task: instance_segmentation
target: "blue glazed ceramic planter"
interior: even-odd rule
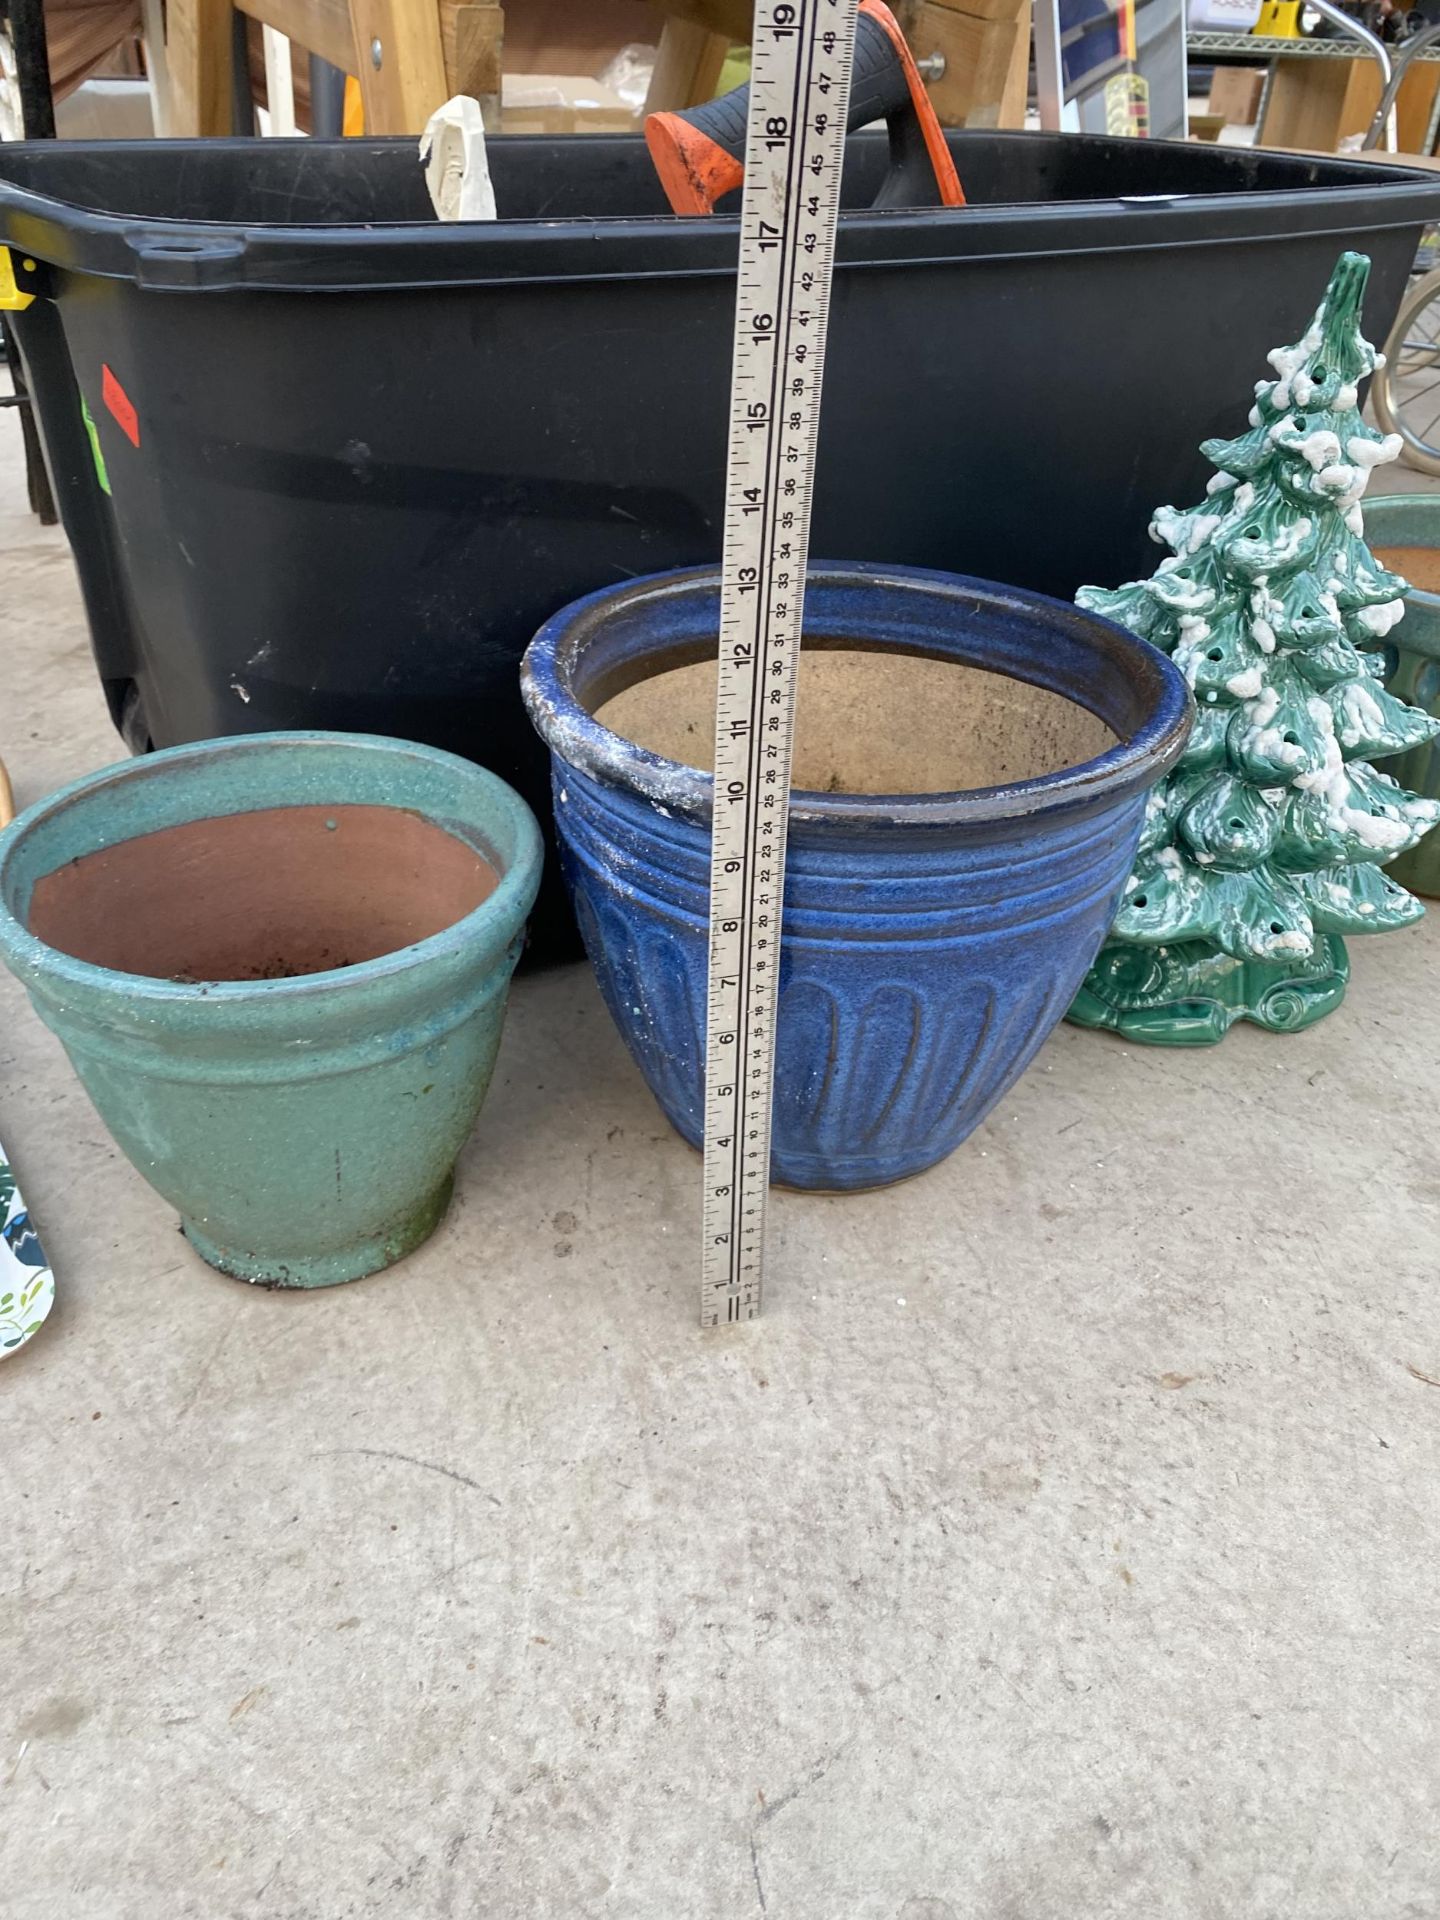
[[[792,802],[778,1017],[772,1176],[796,1187],[862,1190],[924,1170],[955,1148],[1010,1088],[1069,1004],[1110,924],[1134,856],[1147,791],[1180,755],[1192,720],[1188,688],[1167,658],[1112,623],[1034,594],[920,570],[817,565],[809,576],[806,642],[952,660],[1046,688],[1101,717],[1120,744],[1062,772],[968,792],[873,795],[795,791]],[[715,654],[719,579],[708,569],[647,578],[579,601],[545,625],[525,657],[524,692],[533,721],[551,748],[560,851],[583,935],[611,1013],[666,1115],[692,1145],[701,1142],[711,776],[636,746],[591,717],[622,688],[677,664]]]
[[[0,837],[0,953],[62,1042],[99,1113],[136,1169],[180,1212],[185,1233],[207,1261],[233,1275],[274,1286],[321,1286],[357,1278],[399,1259],[428,1236],[446,1208],[455,1160],[481,1106],[498,1046],[509,980],[541,869],[540,832],[524,803],[497,777],[445,752],[370,736],[297,732],[243,736],[163,751],[103,770],[41,801]]]

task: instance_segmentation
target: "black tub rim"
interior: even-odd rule
[[[170,290],[343,291],[734,276],[739,215],[684,219],[665,214],[442,224],[422,220],[301,226],[130,215],[87,206],[9,179],[6,168],[43,171],[82,147],[92,159],[135,152],[135,142],[29,143],[0,148],[0,239],[12,247],[21,291],[47,293],[51,268]],[[1235,176],[1226,189],[1143,196],[977,203],[960,208],[848,210],[840,216],[837,269],[887,268],[1259,243],[1333,234],[1338,240],[1440,220],[1440,174],[1416,168],[1310,155],[1234,150],[1237,158],[1216,164],[1208,150],[1177,142],[1154,142],[1154,152],[1207,157],[1200,164]],[[963,170],[965,145],[1085,139],[1091,151],[1131,147],[1132,142],[1023,132],[961,132],[950,139]],[[1260,189],[1244,183],[1262,168],[1292,170],[1293,185]],[[190,152],[215,151],[214,141],[164,141],[178,167]],[[364,148],[413,149],[408,139],[342,143],[359,157]],[[576,143],[638,142],[639,134],[569,136]],[[274,141],[266,149],[330,144]]]

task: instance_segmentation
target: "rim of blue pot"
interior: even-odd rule
[[[219,737],[159,750],[106,766],[63,786],[26,809],[0,833],[0,946],[15,972],[93,993],[122,978],[133,997],[178,1006],[232,1007],[248,1002],[271,1008],[293,1006],[342,982],[358,987],[432,962],[460,957],[467,946],[499,936],[512,918],[518,933],[532,905],[543,859],[543,842],[533,815],[521,797],[496,774],[455,754],[398,738],[328,730],[285,730]],[[425,939],[351,966],[282,979],[184,983],[102,967],[53,947],[30,932],[11,905],[15,864],[23,843],[34,829],[113,785],[166,778],[169,771],[219,756],[240,757],[307,746],[426,762],[460,774],[508,821],[516,852],[503,864],[498,887],[472,912]],[[432,823],[453,832],[458,824],[435,818]],[[193,818],[208,817],[199,808]]]
[[[1150,706],[1149,718],[1105,753],[1060,771],[1006,785],[933,793],[845,795],[795,789],[791,797],[790,824],[828,828],[976,826],[1040,812],[1085,810],[1119,801],[1156,783],[1181,757],[1193,723],[1194,703],[1188,684],[1171,659],[1145,640],[1111,621],[1040,593],[961,575],[907,566],[812,561],[807,574],[809,588],[865,586],[915,595],[931,610],[949,601],[958,627],[978,612],[1026,623],[1089,647],[1127,677],[1138,698]],[[651,752],[600,724],[576,694],[585,653],[596,637],[617,614],[719,588],[720,569],[711,565],[656,573],[581,597],[548,620],[523,656],[522,690],[533,724],[556,756],[603,785],[639,793],[663,810],[709,821],[713,804],[713,775]],[[1112,724],[1103,712],[1039,671],[1017,671],[962,645],[943,652],[892,642],[889,649],[956,661],[1054,691]]]

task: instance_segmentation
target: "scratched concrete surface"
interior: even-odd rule
[[[310,1298],[255,1292],[207,1272],[113,1146],[12,980],[0,977],[0,1124],[58,1272],[60,1304],[42,1338],[1,1367],[0,1905],[9,1920],[575,1920],[1431,1920],[1440,1913],[1440,1148],[1440,918],[1415,932],[1357,945],[1351,1001],[1316,1032],[1285,1042],[1241,1032],[1216,1053],[1149,1056],[1064,1028],[990,1124],[931,1176],[868,1199],[776,1198],[769,1311],[741,1334],[700,1337],[693,1325],[698,1162],[663,1125],[579,966],[518,987],[494,1093],[464,1162],[457,1206],[432,1244],[390,1275]],[[21,511],[14,415],[0,423],[5,644],[0,743],[25,801],[115,755],[63,543]]]

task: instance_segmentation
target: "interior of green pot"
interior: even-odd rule
[[[343,804],[270,807],[192,819],[83,852],[36,879],[23,916],[29,931],[59,952],[116,971],[184,982],[276,980],[356,965],[433,936],[474,911],[499,885],[498,872],[473,847],[407,808]]]
[[[1013,784],[1081,765],[1116,745],[1116,735],[1096,714],[1049,689],[953,660],[807,635],[800,658],[793,784],[804,791],[849,794],[946,793]],[[712,770],[717,670],[712,645],[652,656],[650,672],[614,693],[603,688],[592,714],[603,726],[657,755],[706,771]]]

